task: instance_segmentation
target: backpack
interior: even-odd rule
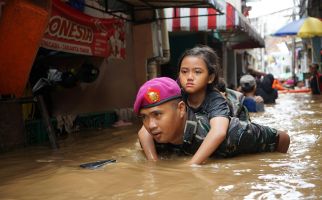
[[[229,106],[230,104],[230,109],[233,117],[237,117],[238,118],[242,121],[250,121],[250,117],[247,109],[243,104],[245,97],[242,93],[231,89],[226,88],[226,95]]]

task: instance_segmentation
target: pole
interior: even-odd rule
[[[37,95],[37,103],[39,107],[42,117],[49,139],[52,149],[58,149],[59,147],[57,143],[55,133],[52,126],[46,105],[42,95]]]
[[[292,38],[292,68],[291,70],[292,74],[292,78],[294,83],[293,87],[295,87],[297,79],[296,81],[296,75],[295,71],[296,65],[296,43],[294,35]],[[293,0],[293,5],[292,16],[292,20],[295,21],[295,8],[296,4],[295,0]]]
[[[295,51],[295,47],[296,43],[295,42],[295,38],[292,38],[292,71],[291,69],[292,73],[292,78],[294,82],[294,87],[296,83],[296,79],[295,66],[296,65],[295,58],[296,60]]]

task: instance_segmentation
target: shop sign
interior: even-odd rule
[[[118,19],[112,18],[108,19],[102,18],[98,18],[87,15],[77,10],[58,0],[53,0],[52,13],[48,25],[41,43],[42,47],[59,51],[87,55],[103,57],[110,57],[125,58],[125,25],[123,21]]]

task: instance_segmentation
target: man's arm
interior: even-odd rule
[[[189,164],[202,164],[212,153],[216,151],[216,150],[219,146],[224,140],[226,136],[228,128],[229,123],[229,119],[225,117],[215,117],[210,120],[210,122],[211,128],[206,137],[197,151],[189,162]]]
[[[143,125],[142,128],[139,130],[138,135],[141,146],[144,151],[146,158],[149,160],[155,161],[159,159],[158,158],[154,142],[153,138],[148,132]]]
[[[247,71],[248,73],[254,76],[263,76],[268,75],[264,72],[262,72],[252,68],[248,68]]]

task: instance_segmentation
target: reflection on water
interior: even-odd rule
[[[322,97],[304,94],[286,94],[280,96],[276,105],[266,106],[266,111],[262,113],[252,114],[252,121],[279,129],[288,130],[291,137],[291,145],[288,154],[270,153],[240,156],[230,159],[222,159],[210,160],[206,165],[195,167],[189,167],[182,164],[190,157],[170,158],[155,163],[146,161],[137,141],[136,134],[138,127],[134,126],[125,128],[101,130],[90,133],[78,133],[61,142],[61,148],[56,151],[52,151],[46,147],[35,147],[23,149],[0,155],[0,199],[96,199],[253,199],[322,199],[322,182],[321,178],[322,174],[321,140],[322,126]],[[90,170],[78,168],[79,164],[104,159],[116,159],[117,163],[108,165],[98,170]]]

